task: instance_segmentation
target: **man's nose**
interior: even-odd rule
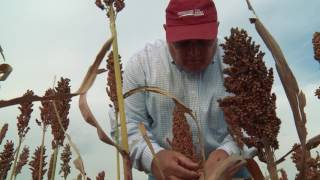
[[[193,42],[189,44],[189,49],[188,47],[189,50],[188,51],[189,55],[194,57],[195,56],[199,56],[200,54],[199,48],[197,44]]]

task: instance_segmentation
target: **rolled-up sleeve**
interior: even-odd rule
[[[229,133],[224,139],[222,143],[221,142],[221,146],[216,149],[219,149],[224,150],[226,152],[230,155],[238,155],[240,154],[240,150],[239,148]]]

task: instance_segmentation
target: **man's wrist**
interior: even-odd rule
[[[151,154],[151,150],[147,147],[149,146],[147,146],[144,151],[142,155],[142,159],[141,160],[143,168],[146,173],[151,173],[151,168],[152,162],[154,158],[152,152]],[[156,143],[152,143],[152,146],[155,152],[156,155],[159,151],[165,149],[161,147],[161,146]]]

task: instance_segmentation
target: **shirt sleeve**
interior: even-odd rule
[[[146,93],[140,92],[134,94],[130,96],[125,99],[126,123],[127,127],[130,156],[134,168],[147,173],[151,173],[151,164],[153,159],[153,155],[148,147],[141,134],[138,127],[139,123],[143,123],[147,130],[148,137],[150,138],[153,147],[156,153],[163,149],[155,140],[150,130],[150,124],[152,123],[152,119],[148,114],[146,106]],[[143,69],[142,63],[145,57],[145,56],[139,54],[132,57],[127,63],[124,70],[123,77],[123,93],[124,93],[132,89],[146,85],[145,81],[146,77],[145,71]],[[111,133],[112,137],[114,137],[115,130],[114,132],[115,122],[114,113],[109,113],[112,128]],[[120,139],[121,142],[121,136]]]
[[[257,149],[253,147],[249,148],[248,147],[245,143],[242,149],[238,147],[238,146],[229,133],[223,141],[220,147],[216,148],[223,150],[228,153],[229,157],[231,155],[242,155],[244,158],[249,159],[254,157],[257,153]]]
[[[221,142],[221,146],[216,149],[219,149],[224,150],[226,152],[230,155],[240,155],[240,150],[236,143],[233,139],[229,133],[224,139],[222,143]]]

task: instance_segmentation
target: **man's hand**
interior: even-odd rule
[[[217,167],[220,162],[228,158],[229,156],[227,152],[223,150],[219,149],[214,151],[209,155],[207,162],[206,160],[204,167],[204,170],[206,174],[206,176],[210,175],[210,173],[214,171]],[[242,166],[238,166],[236,165],[231,167],[226,170],[226,175],[225,179],[232,179],[232,178],[234,175]],[[200,179],[204,179],[202,174]]]
[[[199,167],[197,163],[194,162],[180,153],[169,150],[160,150],[156,155],[157,158],[160,164],[165,180],[176,180],[199,179],[199,174],[195,171],[197,171]],[[161,176],[160,171],[156,163],[155,159],[153,159],[151,167],[152,174],[155,176],[155,179],[160,180],[164,180]]]

